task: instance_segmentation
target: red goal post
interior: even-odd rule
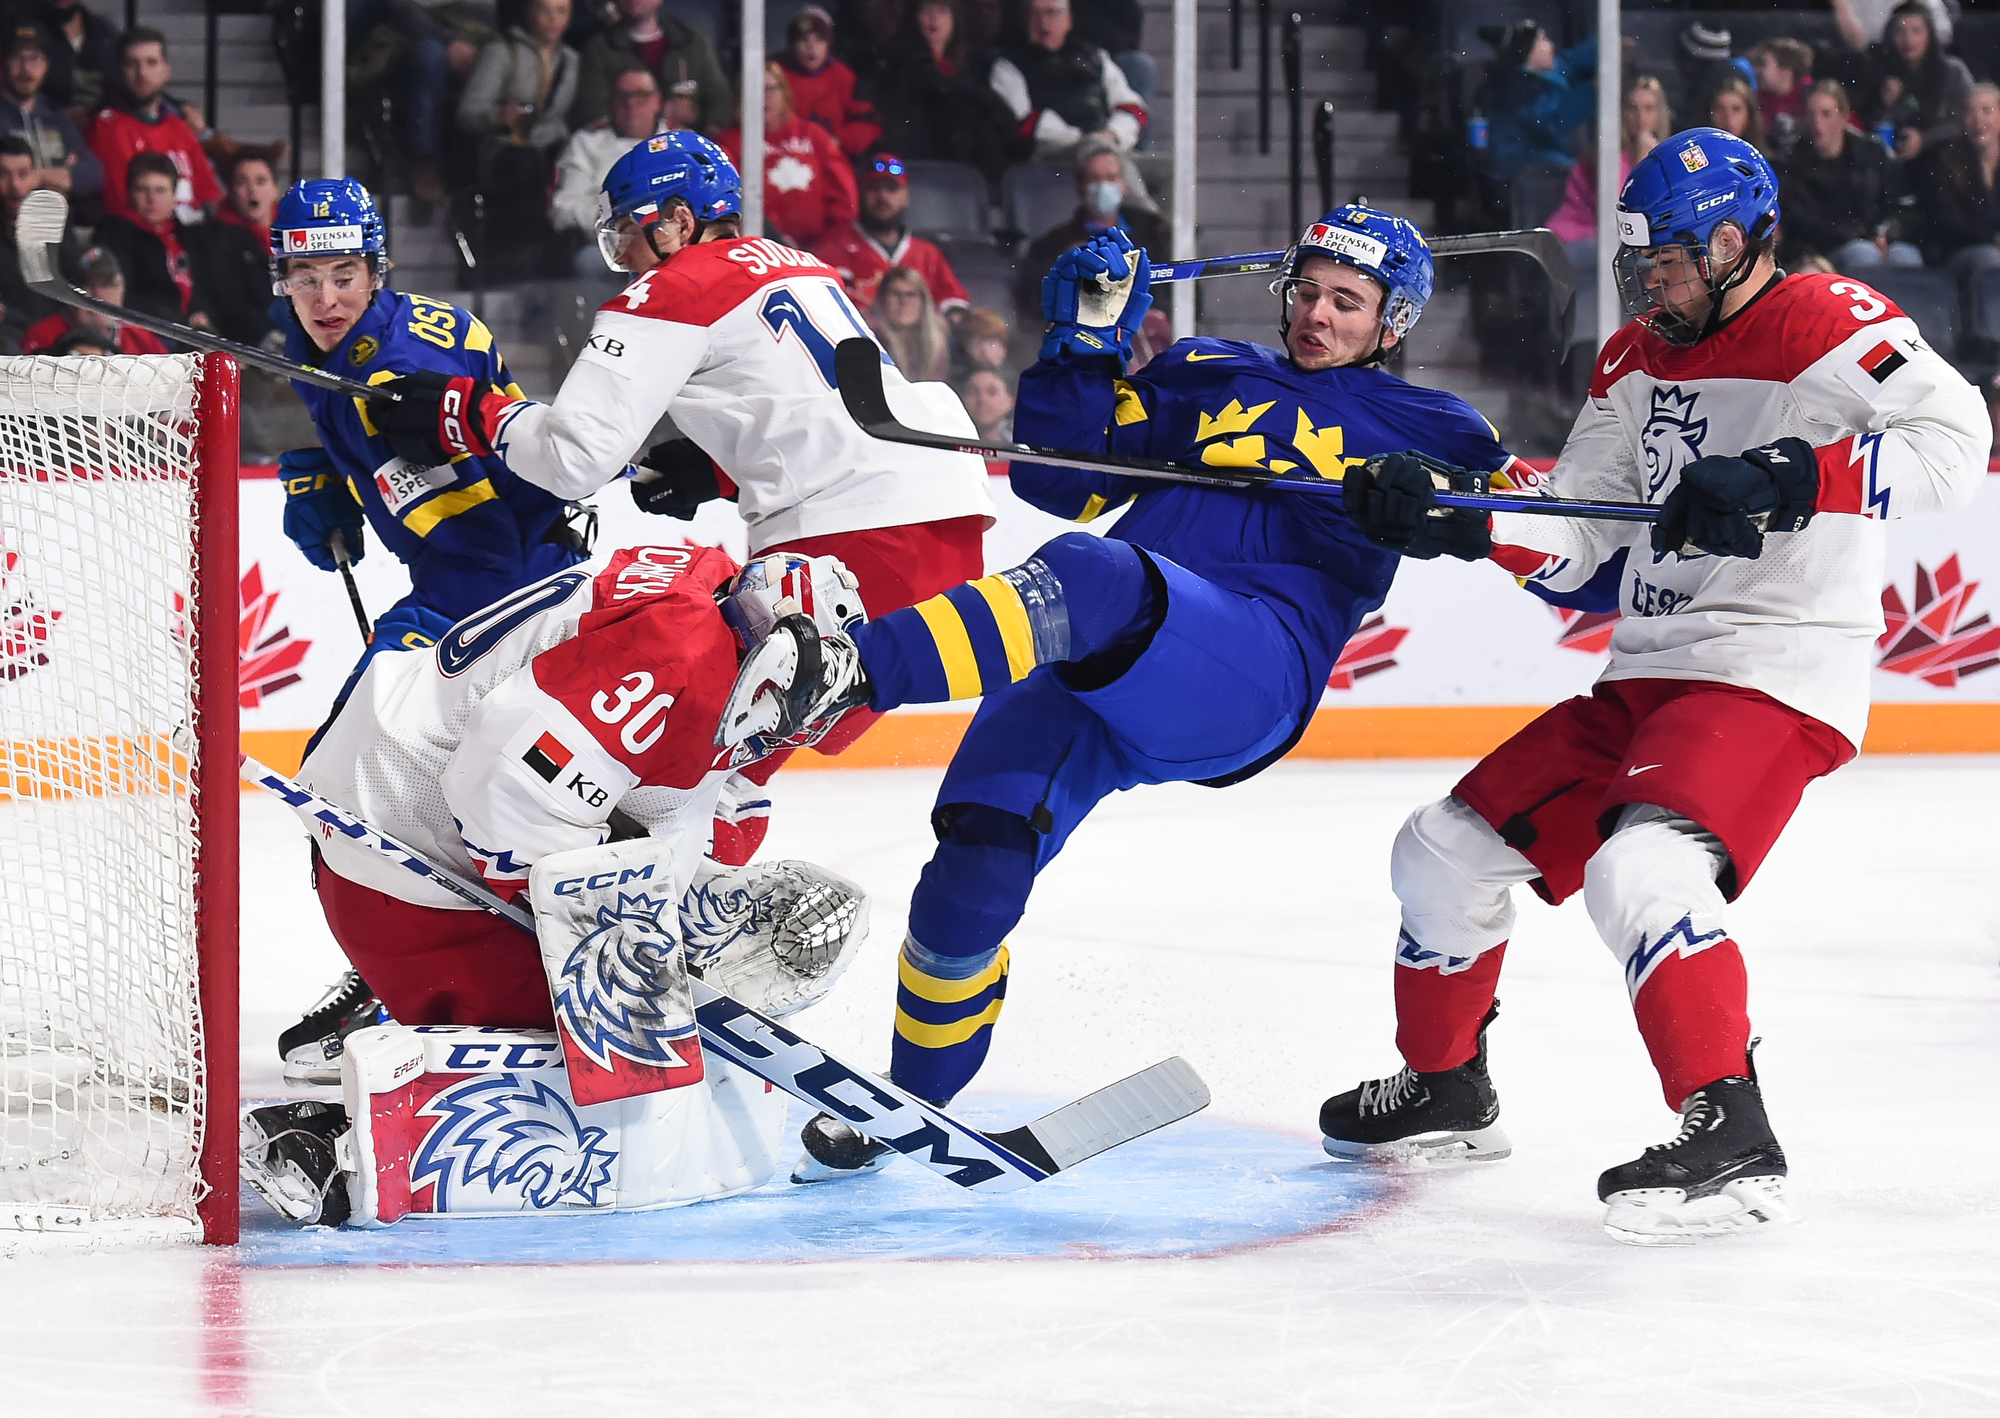
[[[227,355],[0,359],[0,840],[0,1252],[237,1238],[238,988],[238,367]]]

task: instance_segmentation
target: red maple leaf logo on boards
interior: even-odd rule
[[[1338,658],[1327,683],[1329,689],[1352,689],[1358,679],[1395,667],[1394,652],[1411,631],[1407,628],[1387,627],[1381,614],[1365,620],[1347,642]]]
[[[1910,675],[1941,688],[1955,688],[1962,678],[2000,663],[2000,631],[1985,613],[1970,620],[1960,620],[1980,583],[1965,580],[1957,553],[1952,555],[1933,572],[1917,564],[1911,605],[1907,607],[1894,583],[1884,589],[1882,601],[1887,627],[1876,643],[1881,651],[1877,667],[1892,673]]]
[[[47,645],[53,625],[62,618],[63,611],[42,609],[32,589],[22,584],[19,574],[21,557],[9,548],[0,557],[0,679],[12,681],[50,663]]]
[[[287,627],[269,628],[276,615],[277,592],[264,590],[260,563],[252,563],[241,577],[239,587],[239,700],[241,708],[256,708],[272,694],[301,680],[298,668],[313,642],[293,639]]]

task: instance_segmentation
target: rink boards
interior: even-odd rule
[[[1338,664],[1316,720],[1293,756],[1311,758],[1455,757],[1482,754],[1551,703],[1585,691],[1603,668],[1610,618],[1560,612],[1520,590],[1497,565],[1446,560],[1405,563],[1382,610],[1364,623]],[[1891,629],[1878,646],[1869,752],[2000,752],[2000,630],[1991,617],[2000,600],[2000,477],[1989,477],[1967,513],[1890,523],[1885,599]],[[283,770],[298,763],[299,752],[361,650],[360,636],[337,578],[313,569],[280,532],[283,495],[270,467],[248,467],[242,487],[243,732],[247,751]],[[839,759],[802,753],[792,767],[935,766],[947,762],[970,715],[966,706],[893,713]],[[594,497],[602,521],[595,563],[620,546],[689,538],[745,554],[746,533],[731,504],[710,502],[691,523],[643,515],[618,482]],[[998,476],[991,483],[1000,516],[985,540],[989,570],[1016,564],[1044,540],[1074,526],[1026,506]],[[372,542],[355,574],[372,615],[409,589],[401,567]]]

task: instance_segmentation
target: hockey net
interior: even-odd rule
[[[0,1254],[56,1244],[234,1238],[236,832],[236,366],[224,356],[0,359],[0,1102]]]

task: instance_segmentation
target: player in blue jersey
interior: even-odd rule
[[[284,453],[279,470],[286,494],[284,532],[316,567],[336,571],[335,534],[353,561],[364,556],[364,521],[409,570],[413,590],[377,618],[372,639],[335,699],[335,715],[375,653],[431,646],[457,619],[585,558],[585,539],[572,533],[563,500],[513,475],[497,457],[461,459],[437,468],[401,458],[374,426],[361,399],[295,380],[323,446]],[[518,397],[488,328],[468,312],[446,302],[384,289],[387,262],[384,225],[366,187],[350,178],[300,181],[284,196],[273,217],[273,288],[292,308],[286,353],[290,359],[372,384],[413,373],[435,381],[465,374],[507,388]],[[370,988],[351,970],[279,1042],[290,1082],[336,1082],[342,1034],[383,1017]]]
[[[1109,535],[1064,534],[1019,566],[822,641],[798,618],[782,623],[747,662],[724,718],[728,742],[787,731],[840,708],[985,697],[941,787],[933,820],[940,843],[914,894],[901,959],[891,1076],[926,1099],[950,1100],[984,1061],[1010,968],[1003,940],[1023,912],[1033,881],[1099,799],[1142,783],[1189,781],[1225,787],[1280,759],[1302,736],[1345,640],[1388,593],[1398,553],[1363,537],[1336,496],[1167,484],[1016,462],[1013,490],[1043,510],[1084,522],[1124,506]],[[1500,473],[1512,463],[1488,422],[1455,395],[1414,387],[1379,367],[1419,317],[1433,286],[1432,259],[1416,227],[1381,211],[1348,205],[1308,228],[1276,283],[1284,350],[1215,339],[1182,340],[1136,374],[1122,360],[1148,304],[1148,259],[1119,231],[1059,257],[1043,288],[1050,329],[1037,364],[1022,377],[1015,429],[1033,445],[1272,473],[1325,486],[1374,455],[1416,450],[1461,468]],[[808,1123],[798,1180],[820,1180],[881,1165],[887,1150],[825,1114]],[[1487,555],[1485,517],[1429,516],[1399,548],[1407,555]]]

